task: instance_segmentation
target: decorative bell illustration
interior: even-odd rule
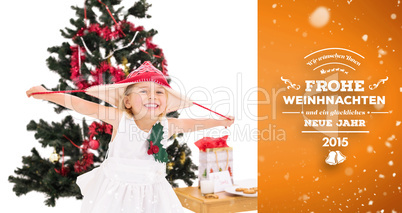
[[[345,161],[346,160],[346,156],[341,153],[340,151],[336,151],[337,156],[336,154],[336,160],[338,164],[339,164]]]
[[[331,165],[335,165],[337,164],[336,159],[336,157],[337,153],[333,151],[331,151],[328,155],[328,156],[325,161],[327,164]]]
[[[346,160],[346,156],[344,155],[339,151],[330,151],[330,152],[327,157],[325,161],[326,163],[330,165],[334,165],[339,164],[345,161]]]

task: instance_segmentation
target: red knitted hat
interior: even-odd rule
[[[188,98],[182,95],[171,88],[162,72],[156,68],[148,60],[139,67],[130,73],[127,78],[114,84],[98,85],[87,88],[85,93],[95,97],[117,107],[118,107],[120,98],[122,98],[125,90],[127,86],[140,82],[154,82],[164,87],[168,93],[166,113],[171,112],[180,109],[192,106],[193,102]]]

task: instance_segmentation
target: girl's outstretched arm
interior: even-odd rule
[[[232,125],[234,122],[234,117],[232,116],[228,116],[231,120],[225,119],[227,118],[219,119],[173,119],[175,118],[169,119],[169,131],[171,134],[177,133],[192,132],[215,127],[219,126],[223,126],[227,127]]]
[[[73,110],[81,114],[89,116],[103,121],[114,126],[118,124],[119,118],[119,110],[113,107],[108,107],[92,102],[83,99],[69,94],[61,93],[42,94],[38,94],[32,95],[32,93],[41,92],[49,92],[42,86],[36,86],[29,89],[26,93],[28,97],[33,97],[36,99],[40,99],[49,101],[65,107],[69,109]]]

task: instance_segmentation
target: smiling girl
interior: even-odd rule
[[[129,74],[125,80],[114,84],[94,86],[85,92],[117,107],[108,107],[67,94],[61,93],[43,94],[50,92],[41,86],[33,87],[26,92],[28,97],[32,96],[36,99],[41,99],[50,101],[94,118],[99,119],[113,126],[113,133],[106,158],[100,166],[78,177],[77,182],[84,197],[82,205],[81,212],[89,213],[94,212],[100,213],[121,212],[184,212],[181,204],[170,185],[165,178],[167,156],[166,149],[169,145],[168,140],[173,134],[189,132],[220,126],[229,126],[233,124],[234,118],[229,115],[229,119],[184,119],[166,118],[166,114],[192,105],[192,102],[172,89],[161,72],[149,62],[145,62],[140,67]],[[150,141],[151,136],[155,141]]]

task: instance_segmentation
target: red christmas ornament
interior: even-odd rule
[[[97,150],[99,147],[99,141],[97,140],[91,140],[89,143],[89,147],[90,149]]]

